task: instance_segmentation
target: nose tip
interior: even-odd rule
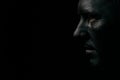
[[[82,36],[81,37],[83,36],[87,36],[88,34],[87,30],[83,29],[79,30],[81,29],[76,29],[73,34],[74,37]]]
[[[85,25],[81,25],[81,23],[79,23],[73,34],[74,37],[79,36],[85,36],[87,33],[88,29]]]
[[[80,41],[87,42],[85,41],[89,40],[90,36],[87,30],[85,29],[80,29],[82,30],[76,29],[73,34],[73,37],[75,37],[75,39],[80,39]]]
[[[87,32],[74,32],[73,35],[74,37],[78,37],[81,36],[82,37],[87,35]]]

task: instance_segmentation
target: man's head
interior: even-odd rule
[[[116,56],[113,56],[117,54],[116,51],[117,50],[116,45],[118,42],[118,40],[117,40],[119,36],[119,30],[118,30],[120,26],[119,22],[120,18],[119,9],[119,0],[79,0],[78,7],[78,12],[80,16],[80,21],[74,33],[74,36],[79,38],[83,39],[82,46],[85,52],[84,54],[90,56],[89,62],[90,62],[92,66],[102,66],[106,64],[110,64],[109,61],[110,63],[113,59],[111,58]]]

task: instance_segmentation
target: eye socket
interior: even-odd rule
[[[93,28],[96,23],[98,20],[95,18],[92,18],[88,19],[88,26],[89,28]]]

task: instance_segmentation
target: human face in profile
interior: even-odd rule
[[[115,19],[114,21],[115,16],[114,11],[115,13],[112,3],[106,0],[79,0],[78,7],[78,12],[80,16],[80,20],[79,23],[74,32],[74,36],[79,38],[79,37],[84,40],[82,44],[83,44],[82,46],[84,50],[84,54],[90,56],[89,58],[89,62],[90,62],[92,66],[99,66],[103,65],[105,61],[105,57],[106,57],[108,51],[109,51],[109,53],[111,48],[109,44],[111,44],[111,31],[114,29],[113,26],[115,23]]]

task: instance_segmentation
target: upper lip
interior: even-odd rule
[[[85,50],[96,50],[96,49],[92,41],[90,41],[86,42],[86,44],[84,46]]]
[[[91,45],[86,45],[83,47],[87,50],[97,50]]]

